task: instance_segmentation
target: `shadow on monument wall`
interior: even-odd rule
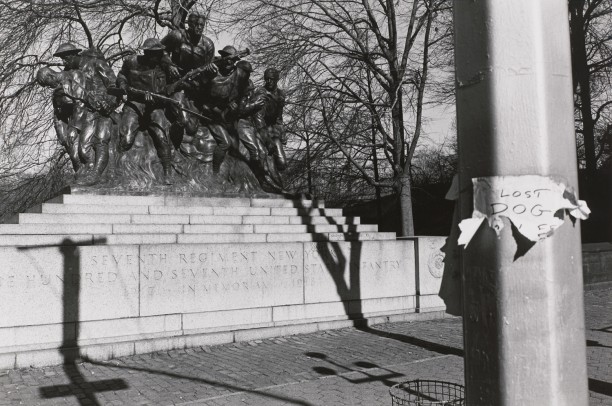
[[[216,387],[224,388],[239,392],[245,392],[268,398],[282,401],[297,405],[310,406],[305,402],[297,399],[269,394],[237,386],[195,377],[151,369],[121,366],[95,361],[82,354],[79,345],[80,316],[81,286],[81,249],[72,239],[64,239],[59,247],[55,245],[18,248],[25,250],[29,250],[52,247],[57,248],[62,255],[63,259],[62,292],[62,314],[63,324],[62,341],[59,351],[63,359],[63,367],[69,384],[48,386],[39,388],[40,397],[46,399],[75,397],[79,405],[102,405],[96,398],[96,393],[129,389],[128,383],[123,379],[110,379],[94,381],[87,381],[80,369],[78,363],[82,362],[114,368],[121,368],[161,375],[198,382]],[[94,240],[94,244],[105,244],[105,239]]]
[[[462,349],[418,338],[377,329],[368,325],[368,321],[364,317],[361,293],[361,282],[360,273],[362,244],[366,241],[355,241],[347,242],[350,248],[350,254],[348,260],[342,249],[340,242],[328,240],[328,233],[315,232],[315,227],[307,216],[302,216],[302,222],[310,227],[308,231],[314,235],[317,252],[335,284],[336,290],[343,303],[346,315],[349,319],[354,321],[353,325],[359,330],[367,333],[413,345],[445,355],[449,354],[463,357],[464,353]],[[349,238],[359,236],[357,225],[351,224],[343,234]],[[327,224],[337,225],[339,234],[343,232],[342,227],[333,217],[326,215],[322,212]],[[296,202],[296,208],[305,211],[309,209]],[[345,277],[345,273],[348,269],[349,274],[347,283]]]
[[[337,222],[333,216],[326,215],[323,208],[307,207],[300,201],[294,201],[294,205],[298,210],[298,214],[313,237],[311,255],[318,255],[335,284],[336,290],[342,302],[345,314],[349,320],[354,320],[356,325],[362,322],[364,318],[362,308],[361,295],[360,265],[362,244],[358,241],[331,241],[329,232],[316,232],[317,225],[312,222],[309,211],[317,209],[326,221],[325,225],[337,226],[336,232],[350,238],[354,235],[358,237],[357,225],[351,224],[344,229],[344,225]],[[342,244],[347,245],[349,253],[348,258],[343,250]],[[348,272],[348,283],[346,279],[345,272]],[[304,282],[306,284],[306,275]]]
[[[24,250],[57,247],[63,258],[63,274],[61,278],[62,284],[62,342],[59,351],[63,359],[64,371],[70,382],[69,384],[43,387],[39,388],[40,397],[47,399],[74,396],[80,405],[100,405],[94,394],[106,391],[114,391],[126,389],[130,386],[122,379],[111,379],[95,381],[87,381],[79,369],[77,364],[81,359],[81,351],[79,347],[79,335],[81,315],[79,310],[81,297],[81,279],[80,248],[75,241],[67,238],[62,241],[61,246],[42,246],[19,248]],[[94,242],[98,244],[104,243],[106,239],[99,239]]]

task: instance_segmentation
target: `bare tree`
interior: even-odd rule
[[[260,52],[261,60],[278,66],[285,72],[287,88],[301,90],[292,94],[289,108],[309,113],[308,132],[302,127],[299,133],[328,139],[327,144],[338,150],[369,185],[392,189],[399,198],[403,235],[413,235],[412,202],[410,192],[410,167],[422,130],[423,106],[429,75],[429,58],[431,49],[450,35],[450,26],[436,25],[436,20],[441,13],[448,10],[449,5],[444,0],[415,0],[409,1],[377,0],[289,0],[281,2],[270,0],[248,0],[235,3],[233,24],[240,22],[248,31],[252,47]],[[309,149],[313,146],[309,137]]]
[[[585,168],[589,179],[593,181],[597,169],[606,158],[607,151],[606,144],[610,142],[609,138],[612,115],[612,70],[612,9],[608,0],[569,0],[572,58],[576,113],[576,131],[578,135],[578,148],[580,163],[580,167]]]

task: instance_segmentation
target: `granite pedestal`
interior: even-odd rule
[[[366,323],[417,318],[422,311],[437,311],[441,317],[443,308],[435,298],[439,285],[437,249],[440,241],[433,239],[397,240],[394,233],[378,233],[376,225],[362,225],[358,218],[344,217],[339,209],[325,208],[323,202],[277,198],[177,196],[120,196],[75,193],[64,194],[15,217],[10,223],[0,226],[0,369],[57,364],[81,358],[100,360],[139,353],[280,336]]]

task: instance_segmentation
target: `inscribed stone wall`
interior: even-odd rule
[[[138,246],[94,246],[72,247],[61,247],[27,248],[0,248],[0,327],[58,323],[79,320],[95,320],[134,317],[138,316]]]
[[[180,244],[23,248],[0,248],[0,257],[0,327],[28,326],[79,321],[107,320],[175,314],[190,314],[241,309],[274,308],[285,306],[385,298],[404,298],[415,294],[413,241],[366,241],[361,242],[213,244]]]
[[[260,244],[159,245],[141,246],[141,315],[200,312],[303,303],[303,256],[302,243]]]

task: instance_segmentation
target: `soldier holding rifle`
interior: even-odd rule
[[[174,122],[173,131],[177,137],[182,138],[184,128],[188,134],[192,135],[196,133],[199,122],[195,117],[191,116],[183,110],[179,109],[178,106],[194,111],[199,97],[199,88],[218,74],[218,68],[213,62],[215,48],[213,42],[203,34],[206,23],[206,16],[196,13],[190,13],[187,22],[187,29],[179,29],[173,30],[161,40],[170,56],[170,61],[165,56],[165,62],[168,63],[172,84],[169,90],[170,96],[179,103],[170,106],[169,111]]]
[[[165,109],[168,105],[167,101],[154,95],[166,95],[168,68],[163,62],[164,52],[164,46],[156,38],[149,38],[143,42],[142,48],[144,55],[133,56],[126,58],[117,78],[117,86],[127,94],[127,100],[124,105],[120,128],[120,140],[119,147],[120,153],[129,150],[133,145],[137,131],[147,131],[153,141],[163,168],[163,182],[171,185],[172,169],[172,147],[168,137],[169,122],[165,115]]]

